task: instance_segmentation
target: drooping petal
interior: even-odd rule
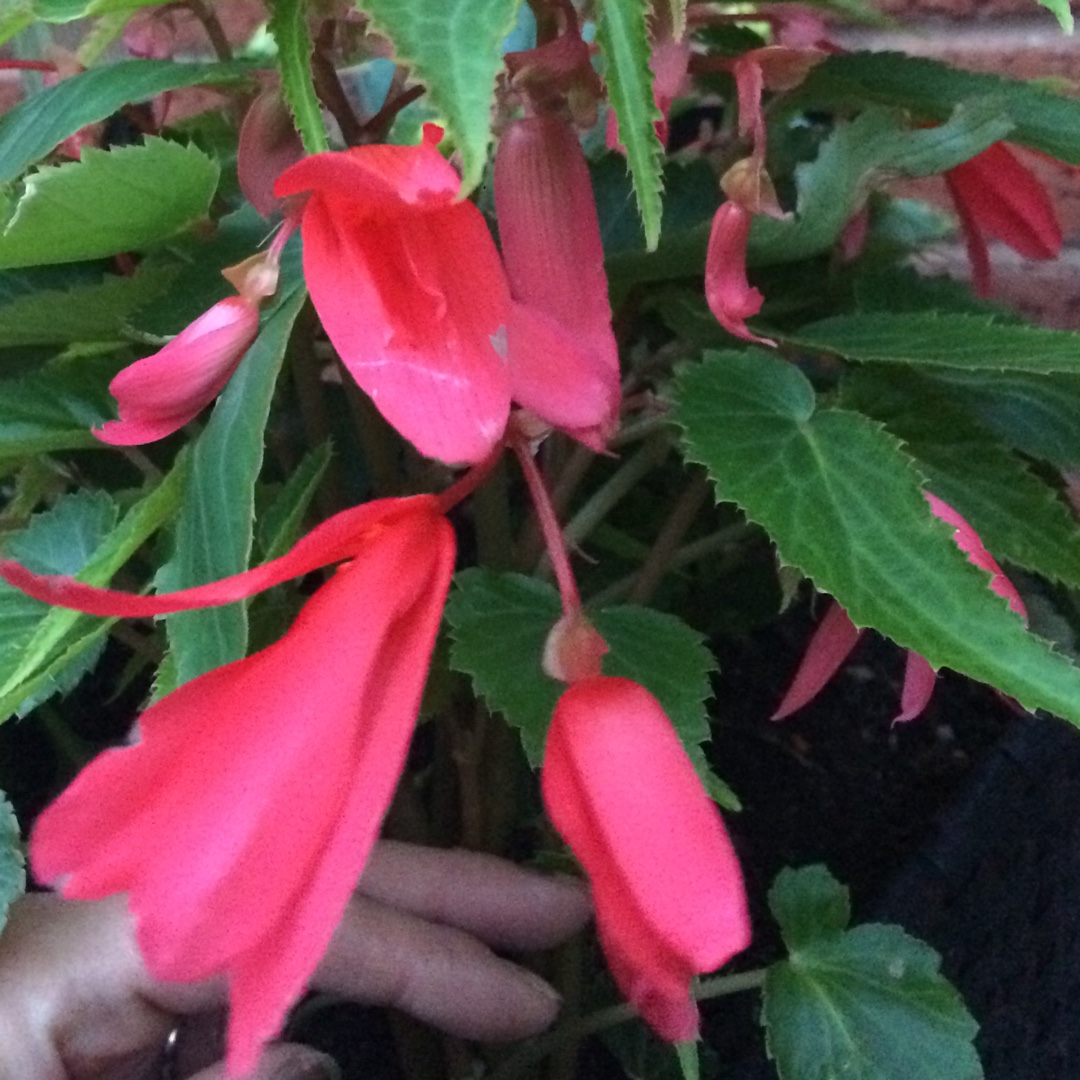
[[[283,98],[280,88],[274,87],[259,94],[248,108],[240,133],[237,151],[237,169],[240,186],[246,198],[263,217],[271,218],[278,208],[278,200],[274,194],[274,186],[278,177],[288,168],[302,159],[304,155],[303,145]]]
[[[718,968],[749,943],[749,922],[740,868],[715,805],[708,798],[660,703],[643,688],[626,679],[598,676],[574,684],[559,699],[549,732],[541,784],[549,817],[583,864],[592,885],[599,932],[621,989],[665,1038],[690,1038],[696,1030],[696,1013],[688,992],[691,976]]]
[[[308,601],[292,628],[274,646],[189,682],[142,714],[138,744],[103,753],[40,818],[30,848],[35,871],[44,880],[61,880],[65,896],[87,900],[126,891],[135,918],[137,939],[150,972],[159,978],[182,982],[224,973],[229,981],[231,1004],[228,1062],[231,1075],[248,1073],[321,958],[369,853],[405,758],[453,566],[454,538],[446,519],[423,503],[385,527],[366,533],[356,559],[344,567]]]
[[[901,712],[892,720],[893,724],[911,721],[921,715],[928,705],[933,693],[936,681],[936,673],[929,663],[924,657],[912,650],[907,650],[905,672],[901,698]]]
[[[792,682],[771,719],[778,720],[784,719],[805,706],[828,684],[858,642],[862,630],[855,627],[847,613],[839,603],[833,601],[811,638]]]
[[[593,192],[584,155],[573,131],[557,117],[545,115],[516,121],[503,133],[495,159],[494,188],[504,263],[514,303],[507,326],[507,344],[512,396],[517,402],[563,430],[594,429],[602,440],[616,425],[620,394],[618,352],[612,329],[604,256]]]
[[[951,506],[928,491],[923,492],[935,516],[954,527],[953,538],[972,564],[991,574],[989,586],[991,590],[1008,601],[1010,609],[1027,621],[1026,607],[1017,590],[985,547],[974,528]]]
[[[506,365],[493,340],[506,323],[510,295],[497,251],[480,211],[469,201],[455,201],[461,181],[438,153],[430,133],[419,147],[369,146],[346,152],[315,155],[295,165],[280,178],[275,190],[279,197],[310,191],[301,219],[306,282],[327,333],[349,371],[387,419],[424,454],[451,463],[480,461],[503,434],[509,409],[510,383]]]
[[[192,419],[221,393],[258,334],[259,314],[254,304],[240,297],[231,297],[217,303],[174,338],[160,351],[125,368],[110,382],[110,391],[118,402],[119,420],[108,422],[92,432],[99,440],[113,445],[137,445],[161,439],[174,432]]]
[[[705,276],[705,294],[709,308],[725,330],[737,337],[773,347],[776,342],[753,335],[744,321],[759,312],[764,298],[758,289],[750,287],[746,274],[746,254],[752,216],[746,209],[729,199],[719,207],[713,220],[708,246]]]
[[[353,558],[369,536],[394,527],[400,518],[436,513],[437,503],[433,496],[422,495],[409,498],[377,500],[339,512],[309,532],[285,555],[242,573],[200,586],[174,592],[143,596],[87,585],[67,576],[34,574],[13,560],[0,560],[0,576],[12,586],[45,603],[70,608],[101,617],[149,617],[173,612],[231,603],[331,564]]]

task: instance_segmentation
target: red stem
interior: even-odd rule
[[[46,61],[3,59],[0,62],[0,70],[24,70],[54,73],[58,70],[54,63]]]

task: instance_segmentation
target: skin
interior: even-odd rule
[[[549,949],[582,928],[590,913],[586,890],[570,877],[543,877],[488,855],[384,842],[378,846],[311,986],[361,1002],[393,1006],[459,1037],[488,1041],[522,1038],[544,1029],[554,1020],[560,1004],[556,992],[535,975],[490,951]],[[223,1065],[209,1062],[220,1055],[225,987],[221,979],[191,985],[154,981],[141,963],[123,896],[97,902],[69,902],[51,894],[30,894],[15,902],[0,940],[0,1077],[24,1080],[156,1080],[161,1074],[163,1048],[170,1032],[179,1028],[176,1074],[201,1080],[225,1080]],[[253,1080],[297,1080],[334,1075],[325,1058],[306,1048],[279,1043],[267,1049]]]

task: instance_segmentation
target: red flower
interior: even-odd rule
[[[37,598],[101,615],[143,616],[233,601],[333,562],[348,560],[308,601],[285,637],[261,652],[214,670],[180,687],[142,714],[136,744],[107,751],[94,760],[38,821],[30,847],[34,871],[74,900],[128,892],[141,953],[155,978],[184,982],[225,974],[231,999],[228,1064],[231,1075],[247,1074],[318,964],[367,859],[405,759],[453,566],[455,545],[452,529],[431,496],[375,502],[335,515],[301,541],[286,556],[234,577],[179,593],[140,597],[90,587],[65,578],[37,577],[11,561],[0,564],[4,578]]]
[[[161,439],[173,433],[191,420],[220,394],[258,334],[259,316],[257,303],[243,297],[231,297],[217,303],[187,327],[158,352],[127,367],[111,381],[109,389],[118,402],[119,420],[108,422],[92,433],[101,441],[114,445],[137,445]]]
[[[1046,260],[1057,258],[1062,244],[1062,231],[1049,195],[1037,178],[1004,143],[997,142],[967,161],[945,172],[944,177],[959,216],[972,268],[975,291],[981,296],[990,295],[991,273],[986,237],[995,237],[1026,258]]]
[[[557,117],[542,115],[511,123],[501,138],[495,160],[494,189],[503,257],[513,299],[506,331],[513,399],[548,422],[600,451],[617,424],[620,395],[618,351],[612,330],[604,256],[593,192],[584,155],[573,131]]]
[[[753,214],[730,198],[719,207],[713,221],[708,246],[705,276],[705,293],[708,306],[723,328],[735,336],[765,345],[776,345],[773,341],[756,336],[747,328],[745,320],[759,312],[764,298],[758,289],[750,287],[746,274],[746,252]]]
[[[839,603],[833,602],[814,633],[792,682],[771,719],[780,721],[805,706],[825,687],[857,644],[864,629],[856,627]],[[952,507],[928,491],[923,491],[934,515],[954,527],[953,539],[973,564],[991,575],[989,585],[991,590],[1008,601],[1009,608],[1026,621],[1026,608],[1019,594],[969,523]],[[907,654],[901,700],[901,711],[894,719],[894,724],[916,719],[926,708],[932,695],[936,674],[927,660],[910,649]]]
[[[510,381],[504,355],[493,341],[508,317],[509,291],[496,248],[479,209],[459,197],[460,177],[436,149],[442,129],[428,124],[419,146],[372,145],[308,157],[285,171],[274,186],[278,198],[310,192],[301,214],[305,279],[326,331],[349,371],[385,416],[422,454],[451,462],[479,462],[502,436],[509,410]]]
[[[689,991],[693,976],[716,969],[749,944],[750,926],[741,871],[717,808],[711,803],[659,702],[645,689],[626,679],[598,676],[575,683],[561,695],[549,732],[542,775],[543,795],[550,819],[581,862],[591,882],[600,939],[618,986],[662,1038],[680,1042],[697,1037],[698,1013]]]

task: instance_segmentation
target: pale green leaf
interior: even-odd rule
[[[416,79],[426,85],[428,98],[445,121],[463,160],[462,193],[467,194],[480,182],[487,159],[496,76],[502,66],[501,43],[515,25],[519,0],[359,0],[358,6],[372,17],[376,26],[394,42],[396,60],[409,64]]]
[[[19,825],[13,810],[4,793],[0,791],[0,931],[6,921],[10,904],[25,891],[26,881],[25,864],[20,837]]]
[[[176,591],[246,571],[252,550],[254,519],[254,491],[264,457],[264,432],[276,383],[294,321],[306,298],[306,291],[296,284],[282,287],[282,297],[263,324],[258,337],[215,406],[208,423],[192,448],[189,481],[177,523],[174,557],[159,570],[155,584],[159,592]],[[176,667],[178,685],[246,654],[248,639],[246,604],[238,603],[167,616],[168,641]]]
[[[764,988],[763,1015],[769,1055],[775,1062],[781,1080],[841,1077],[852,1080],[976,1080],[984,1075],[972,1042],[979,1028],[956,991],[940,972],[940,958],[935,951],[896,926],[871,924],[845,930],[848,916],[847,893],[822,866],[782,872],[769,895],[769,903],[782,928],[790,957],[769,967]]]
[[[313,86],[311,71],[311,58],[313,47],[307,20],[307,0],[270,0],[271,17],[269,27],[278,48],[278,64],[283,94],[295,121],[306,151],[310,154],[326,151],[329,147],[320,105]]]
[[[1073,32],[1074,22],[1069,0],[1038,0],[1039,3],[1053,13],[1063,31],[1070,36]]]
[[[604,76],[610,102],[618,119],[620,140],[626,149],[627,165],[632,178],[648,250],[653,251],[659,243],[662,214],[662,183],[663,149],[654,124],[662,118],[653,98],[653,77],[649,65],[650,48],[647,19],[649,10],[647,0],[602,0],[596,38],[604,61]]]
[[[0,267],[20,267],[94,259],[129,251],[143,251],[158,245],[205,218],[218,181],[219,166],[198,148],[152,138],[142,145],[119,148],[107,152],[87,147],[79,161],[41,169],[27,176],[24,192],[0,235]]]
[[[1044,373],[1056,372],[1080,374],[1080,334],[994,320],[993,316],[935,312],[906,314],[874,313],[836,316],[802,328],[790,338],[793,343],[835,353],[848,359],[869,362],[935,365],[963,369]]]
[[[794,366],[760,350],[709,354],[705,364],[683,368],[676,382],[674,419],[683,427],[687,457],[708,467],[721,498],[734,502],[773,536],[783,560],[810,577],[818,588],[835,596],[858,626],[871,626],[925,657],[935,669],[944,665],[1002,689],[1030,709],[1043,708],[1080,724],[1080,671],[1023,627],[1022,623],[990,589],[988,575],[970,564],[951,538],[951,529],[932,515],[921,493],[923,477],[897,440],[864,416],[838,409],[817,409],[812,386]]]
[[[154,60],[131,60],[98,67],[64,80],[33,95],[0,118],[0,184],[15,179],[69,136],[90,124],[107,118],[126,104],[148,100],[170,90],[202,84],[234,83],[254,74],[246,65],[209,63],[188,64]],[[0,41],[3,37],[3,17],[0,13]]]
[[[844,379],[841,404],[882,421],[892,433],[902,438],[928,482],[928,489],[954,507],[975,529],[990,552],[1000,561],[1006,560],[1056,581],[1080,587],[1080,526],[1053,489],[1030,470],[1026,463],[958,408],[934,392],[934,385],[903,369],[860,369]]]

